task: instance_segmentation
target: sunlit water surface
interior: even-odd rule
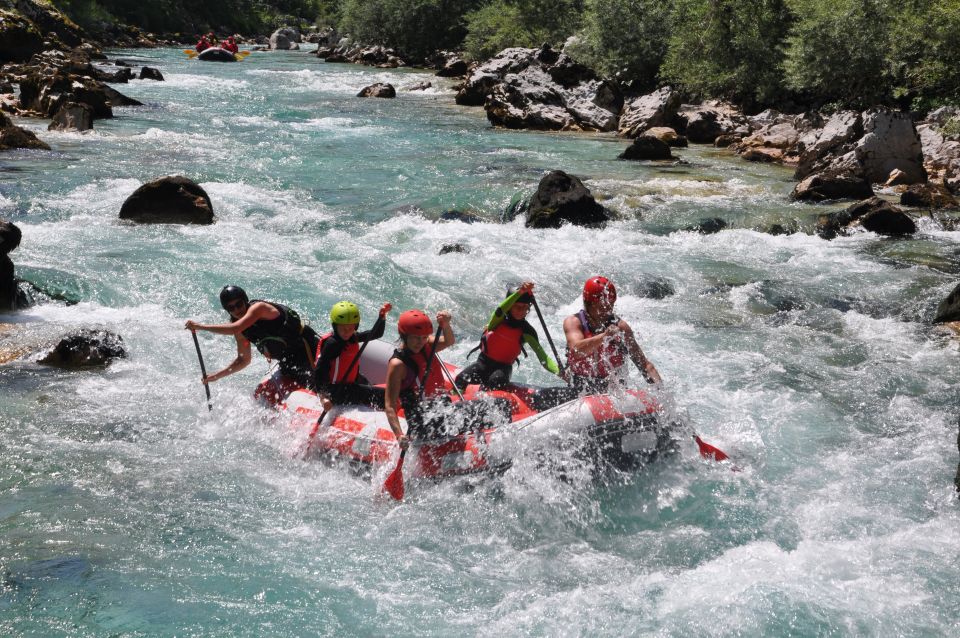
[[[0,348],[40,347],[75,327],[104,327],[123,335],[130,356],[101,372],[62,373],[39,367],[36,353],[0,368],[0,634],[43,635],[957,635],[960,615],[960,518],[951,480],[956,462],[957,344],[927,326],[936,306],[952,289],[960,264],[960,237],[925,221],[915,238],[889,241],[866,232],[828,242],[808,234],[820,208],[789,203],[790,171],[749,164],[708,147],[678,150],[686,165],[617,162],[625,143],[610,136],[502,131],[489,128],[482,110],[454,106],[452,83],[412,71],[328,64],[302,53],[254,54],[238,65],[191,62],[176,50],[116,52],[123,60],[160,67],[166,82],[135,81],[117,87],[146,106],[122,109],[87,134],[46,132],[46,122],[21,120],[54,148],[52,152],[9,152],[0,156],[0,213],[23,229],[23,245],[13,254],[20,276],[81,303],[46,303],[0,321]],[[293,457],[298,442],[250,393],[269,366],[260,356],[249,369],[212,386],[215,409],[208,413],[185,319],[223,320],[215,295],[226,282],[296,308],[322,330],[331,303],[353,299],[369,324],[379,304],[452,310],[460,341],[448,358],[461,365],[506,285],[531,278],[555,340],[563,317],[575,311],[582,281],[595,273],[610,276],[620,288],[619,307],[697,431],[730,454],[742,471],[700,460],[693,448],[640,474],[602,483],[521,460],[501,477],[412,485],[402,505],[377,499],[378,480]],[[517,193],[528,193],[551,168],[573,173],[622,218],[603,229],[529,230],[518,220],[496,223]],[[209,192],[218,218],[213,226],[133,226],[116,219],[121,203],[141,183],[169,173],[190,176]],[[233,357],[232,339],[204,334],[200,336],[208,367],[217,370]],[[378,80],[398,86],[397,100],[356,99],[357,90]],[[707,236],[677,230],[706,217],[723,217],[730,229]],[[519,380],[547,384],[550,376],[530,359],[516,373]],[[491,223],[436,222],[449,209],[475,212]],[[642,294],[651,281],[670,284],[675,294],[654,300]],[[773,223],[795,224],[805,232],[776,236],[756,231]],[[470,252],[438,255],[447,243],[462,243]],[[428,78],[435,86],[422,93],[403,89]]]

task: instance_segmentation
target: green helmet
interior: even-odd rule
[[[359,309],[353,302],[342,301],[335,304],[332,308],[330,314],[331,323],[335,325],[340,324],[360,324],[360,313]]]

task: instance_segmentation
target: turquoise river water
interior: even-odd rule
[[[256,53],[239,64],[200,63],[174,50],[114,51],[116,57],[161,68],[166,82],[135,81],[116,87],[146,105],[120,109],[88,134],[47,132],[43,120],[20,120],[54,148],[49,152],[9,152],[0,156],[0,214],[22,227],[23,245],[11,255],[21,277],[79,300],[74,306],[52,301],[0,319],[0,349],[30,351],[0,368],[0,635],[33,636],[475,636],[731,636],[956,636],[960,631],[960,513],[952,482],[957,460],[958,342],[930,329],[929,321],[960,273],[960,236],[923,219],[916,237],[895,241],[864,233],[828,242],[808,234],[821,207],[792,204],[790,170],[746,163],[713,148],[681,149],[686,165],[619,162],[625,142],[608,135],[519,132],[491,129],[482,110],[455,106],[452,85],[420,72],[328,64],[304,53]],[[636,475],[606,482],[582,479],[521,459],[502,476],[413,485],[400,505],[377,498],[377,481],[339,467],[295,459],[296,440],[250,393],[269,365],[259,355],[248,369],[211,386],[215,408],[208,413],[186,319],[221,320],[216,294],[226,282],[298,309],[319,329],[332,302],[354,299],[369,325],[379,304],[452,310],[460,341],[447,359],[462,364],[506,284],[531,278],[555,340],[563,317],[575,311],[584,278],[608,275],[621,289],[618,311],[632,324],[678,405],[705,439],[727,451],[743,471],[700,459],[692,447]],[[529,193],[551,168],[573,173],[622,218],[603,229],[533,230],[497,219],[517,193]],[[190,176],[210,193],[218,221],[212,226],[133,226],[116,219],[121,204],[141,183],[169,173]],[[63,373],[37,365],[41,346],[79,327],[103,327],[122,334],[130,355],[103,371]],[[208,368],[217,370],[233,357],[232,338],[200,334]],[[399,87],[396,100],[356,99],[358,89],[385,80]],[[708,236],[676,230],[717,215],[730,229]],[[491,223],[437,222],[448,209],[472,210]],[[519,380],[547,384],[549,375],[529,358],[516,373]],[[796,223],[803,232],[776,236],[754,230],[775,223]],[[657,300],[641,293],[651,280],[671,285],[675,293]],[[441,245],[457,242],[470,252],[438,255]],[[423,93],[403,89],[427,78],[435,85]]]

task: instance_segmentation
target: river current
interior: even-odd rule
[[[957,460],[958,344],[928,326],[937,304],[953,289],[960,266],[960,236],[924,218],[915,237],[894,241],[863,232],[828,242],[809,234],[822,207],[790,203],[790,170],[746,163],[710,147],[680,149],[683,166],[616,161],[626,143],[609,135],[503,131],[490,128],[482,110],[455,106],[452,83],[418,72],[329,64],[303,53],[256,53],[238,64],[201,63],[173,50],[113,51],[113,57],[160,68],[166,82],[136,81],[116,87],[146,106],[122,108],[87,134],[46,132],[46,121],[20,120],[54,149],[0,154],[0,214],[23,229],[23,244],[11,254],[20,276],[80,303],[47,302],[0,320],[0,349],[30,348],[79,327],[104,327],[122,335],[130,355],[102,371],[65,373],[40,367],[35,353],[0,366],[0,635],[136,636],[473,635],[690,636],[956,635],[960,629],[960,513],[952,482]],[[290,304],[322,331],[333,302],[353,299],[369,325],[384,300],[398,308],[451,309],[459,341],[447,358],[462,365],[507,284],[531,279],[555,341],[563,318],[576,311],[583,280],[598,273],[610,277],[621,291],[617,310],[634,328],[678,407],[704,439],[726,451],[741,471],[701,459],[693,446],[636,475],[598,482],[522,460],[501,476],[412,485],[403,504],[377,499],[378,482],[340,467],[295,459],[296,440],[250,393],[269,365],[258,354],[248,369],[211,386],[215,409],[208,413],[186,320],[221,321],[216,293],[228,282],[243,286],[253,296]],[[517,194],[530,194],[546,170],[574,173],[621,218],[603,229],[533,230],[499,217]],[[209,192],[218,221],[212,226],[129,225],[116,218],[122,202],[142,183],[170,173],[190,176]],[[208,370],[220,370],[234,355],[233,339],[200,333]],[[378,80],[393,83],[398,99],[357,99],[358,90]],[[723,217],[729,228],[711,236],[678,230],[707,217]],[[530,358],[514,373],[517,380],[549,384],[549,375]],[[438,222],[449,209],[473,211],[491,223]],[[757,231],[773,223],[794,224],[801,232],[776,236]],[[644,293],[653,283],[674,293],[657,299]],[[448,243],[461,243],[469,252],[437,254]],[[404,89],[426,79],[434,83],[426,92]]]

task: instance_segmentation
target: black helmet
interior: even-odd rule
[[[225,310],[228,304],[234,300],[241,299],[245,304],[249,304],[249,300],[245,291],[240,287],[232,285],[226,285],[220,292],[219,297],[221,305]]]

